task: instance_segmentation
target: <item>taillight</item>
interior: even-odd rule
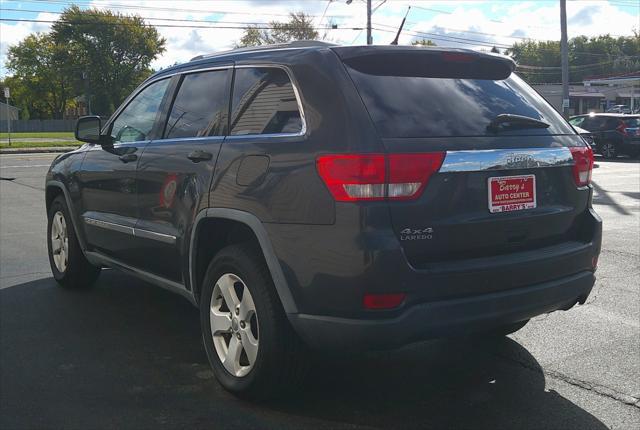
[[[431,176],[439,170],[445,155],[442,151],[437,153],[399,154],[349,154],[327,155],[318,157],[316,165],[318,172],[336,201],[343,201],[407,200],[419,197]]]
[[[584,147],[569,147],[574,160],[573,173],[576,185],[580,187],[588,185],[591,181],[594,159],[592,149],[586,146]]]

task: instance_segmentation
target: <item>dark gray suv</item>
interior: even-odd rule
[[[200,309],[204,345],[214,373],[224,388],[241,395],[264,398],[299,381],[309,363],[305,355],[314,350],[363,350],[395,347],[426,338],[459,334],[504,335],[520,329],[531,317],[584,303],[592,288],[601,242],[601,220],[591,207],[592,152],[561,116],[513,72],[515,65],[509,58],[465,50],[390,46],[343,47],[319,43],[295,43],[198,57],[191,62],[160,71],[143,83],[103,125],[98,117],[80,118],[75,135],[87,144],[54,160],[46,179],[49,255],[54,278],[64,287],[89,287],[104,266],[120,269],[184,296]]]

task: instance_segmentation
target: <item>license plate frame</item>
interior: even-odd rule
[[[534,174],[524,175],[502,176],[489,177],[487,182],[488,186],[488,208],[491,213],[497,213],[519,211],[529,209],[537,208],[536,183],[536,179]]]

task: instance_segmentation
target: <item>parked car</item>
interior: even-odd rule
[[[595,145],[595,141],[592,133],[580,127],[574,125],[573,127],[576,132],[581,136],[590,147],[594,150],[596,149]]]
[[[297,43],[201,56],[191,62],[160,71],[142,83],[104,125],[97,116],[79,119],[75,137],[87,144],[55,159],[47,175],[48,247],[52,273],[60,285],[71,288],[87,288],[97,279],[101,267],[113,267],[180,294],[199,307],[204,346],[215,376],[226,389],[243,396],[268,397],[299,382],[312,350],[352,351],[397,347],[417,340],[450,335],[502,336],[522,328],[531,317],[585,303],[592,288],[601,242],[601,220],[591,207],[593,152],[552,107],[513,72],[516,66],[511,59],[467,50],[392,46],[343,47],[321,43]]]
[[[596,146],[596,151],[601,154],[606,158],[616,158],[619,154],[625,154],[634,157],[640,155],[640,144],[639,115],[633,115],[600,113],[596,114],[580,115],[570,118],[569,122],[573,125],[587,130],[592,133]]]
[[[614,113],[631,114],[632,112],[631,108],[629,106],[623,105],[614,105],[605,112],[610,113]]]

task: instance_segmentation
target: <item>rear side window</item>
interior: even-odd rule
[[[612,118],[608,118],[605,124],[605,129],[608,130],[612,130],[617,128],[621,123],[622,122],[620,118],[614,118],[616,117]]]
[[[639,128],[640,126],[640,118],[632,118],[628,119],[625,119],[624,122],[626,127],[631,128]]]
[[[571,118],[569,121],[572,125],[577,127],[581,127],[581,124],[585,121],[585,117],[577,117],[575,118]]]
[[[586,129],[590,131],[597,131],[601,130],[605,128],[606,120],[606,118],[602,117],[597,117],[593,116],[595,117],[590,117],[586,118],[581,126],[581,127]]]
[[[459,79],[440,77],[408,76],[406,72],[401,76],[368,73],[364,70],[346,66],[380,135],[385,138],[474,136],[492,135],[486,128],[493,118],[501,114],[516,114],[538,119],[550,124],[550,128],[528,128],[509,131],[501,134],[516,135],[574,134],[565,121],[546,101],[519,78],[513,74],[505,79],[487,79],[465,78]]]
[[[173,103],[167,122],[164,136],[166,139],[211,136],[224,135],[224,126],[226,119],[225,113],[228,99],[228,79],[230,71],[226,70],[216,70],[185,75]]]
[[[303,128],[302,117],[292,83],[288,75],[282,68],[238,68],[235,72],[231,112],[231,135],[268,134],[296,134],[301,133]]]

